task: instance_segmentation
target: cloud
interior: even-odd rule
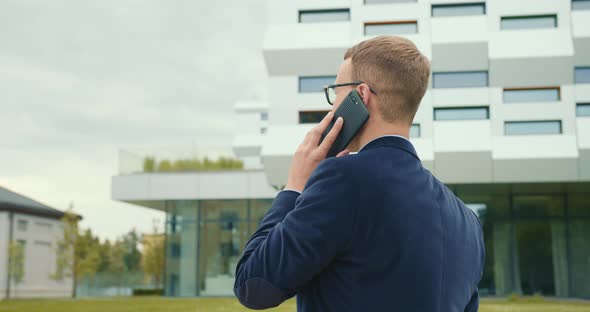
[[[267,77],[261,51],[266,15],[266,2],[262,0],[237,1],[139,1],[135,0],[87,1],[68,0],[51,2],[7,0],[0,2],[0,122],[0,183],[62,209],[74,198],[89,217],[85,219],[86,224],[104,236],[111,237],[120,233],[124,226],[131,228],[133,224],[122,224],[115,229],[108,226],[112,215],[128,211],[146,214],[151,228],[151,212],[146,209],[135,210],[128,205],[110,201],[110,177],[116,173],[117,149],[133,146],[189,145],[195,141],[229,145],[234,131],[232,105],[239,99],[267,99]]]

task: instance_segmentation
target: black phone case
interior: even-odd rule
[[[332,128],[338,117],[342,117],[344,121],[343,126],[337,138],[327,154],[327,157],[333,157],[346,148],[350,142],[368,119],[370,115],[360,96],[356,90],[352,90],[346,97],[342,103],[334,113],[334,117],[329,125],[322,135],[320,142],[321,143]]]

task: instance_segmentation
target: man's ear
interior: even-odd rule
[[[364,84],[360,84],[357,88],[357,91],[366,107],[367,106],[368,106],[370,99],[370,98],[372,95],[368,85],[363,83]]]

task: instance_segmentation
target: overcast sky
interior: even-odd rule
[[[83,227],[89,227],[102,238],[112,239],[135,227],[141,232],[151,232],[153,219],[164,222],[164,213],[110,200],[111,177],[117,174],[118,149],[161,149],[167,146],[190,146],[196,142],[203,145],[230,144],[234,128],[232,106],[237,99],[267,99],[267,77],[261,51],[266,15],[265,0],[203,1],[108,0],[92,1],[68,0],[1,0],[0,8],[0,185],[62,210],[72,201],[76,212],[84,216]]]

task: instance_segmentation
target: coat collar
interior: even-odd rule
[[[377,137],[366,144],[360,149],[358,153],[366,152],[367,151],[381,147],[392,147],[400,149],[406,151],[419,160],[419,158],[415,149],[410,141],[404,137],[396,135],[387,135],[385,136]]]

